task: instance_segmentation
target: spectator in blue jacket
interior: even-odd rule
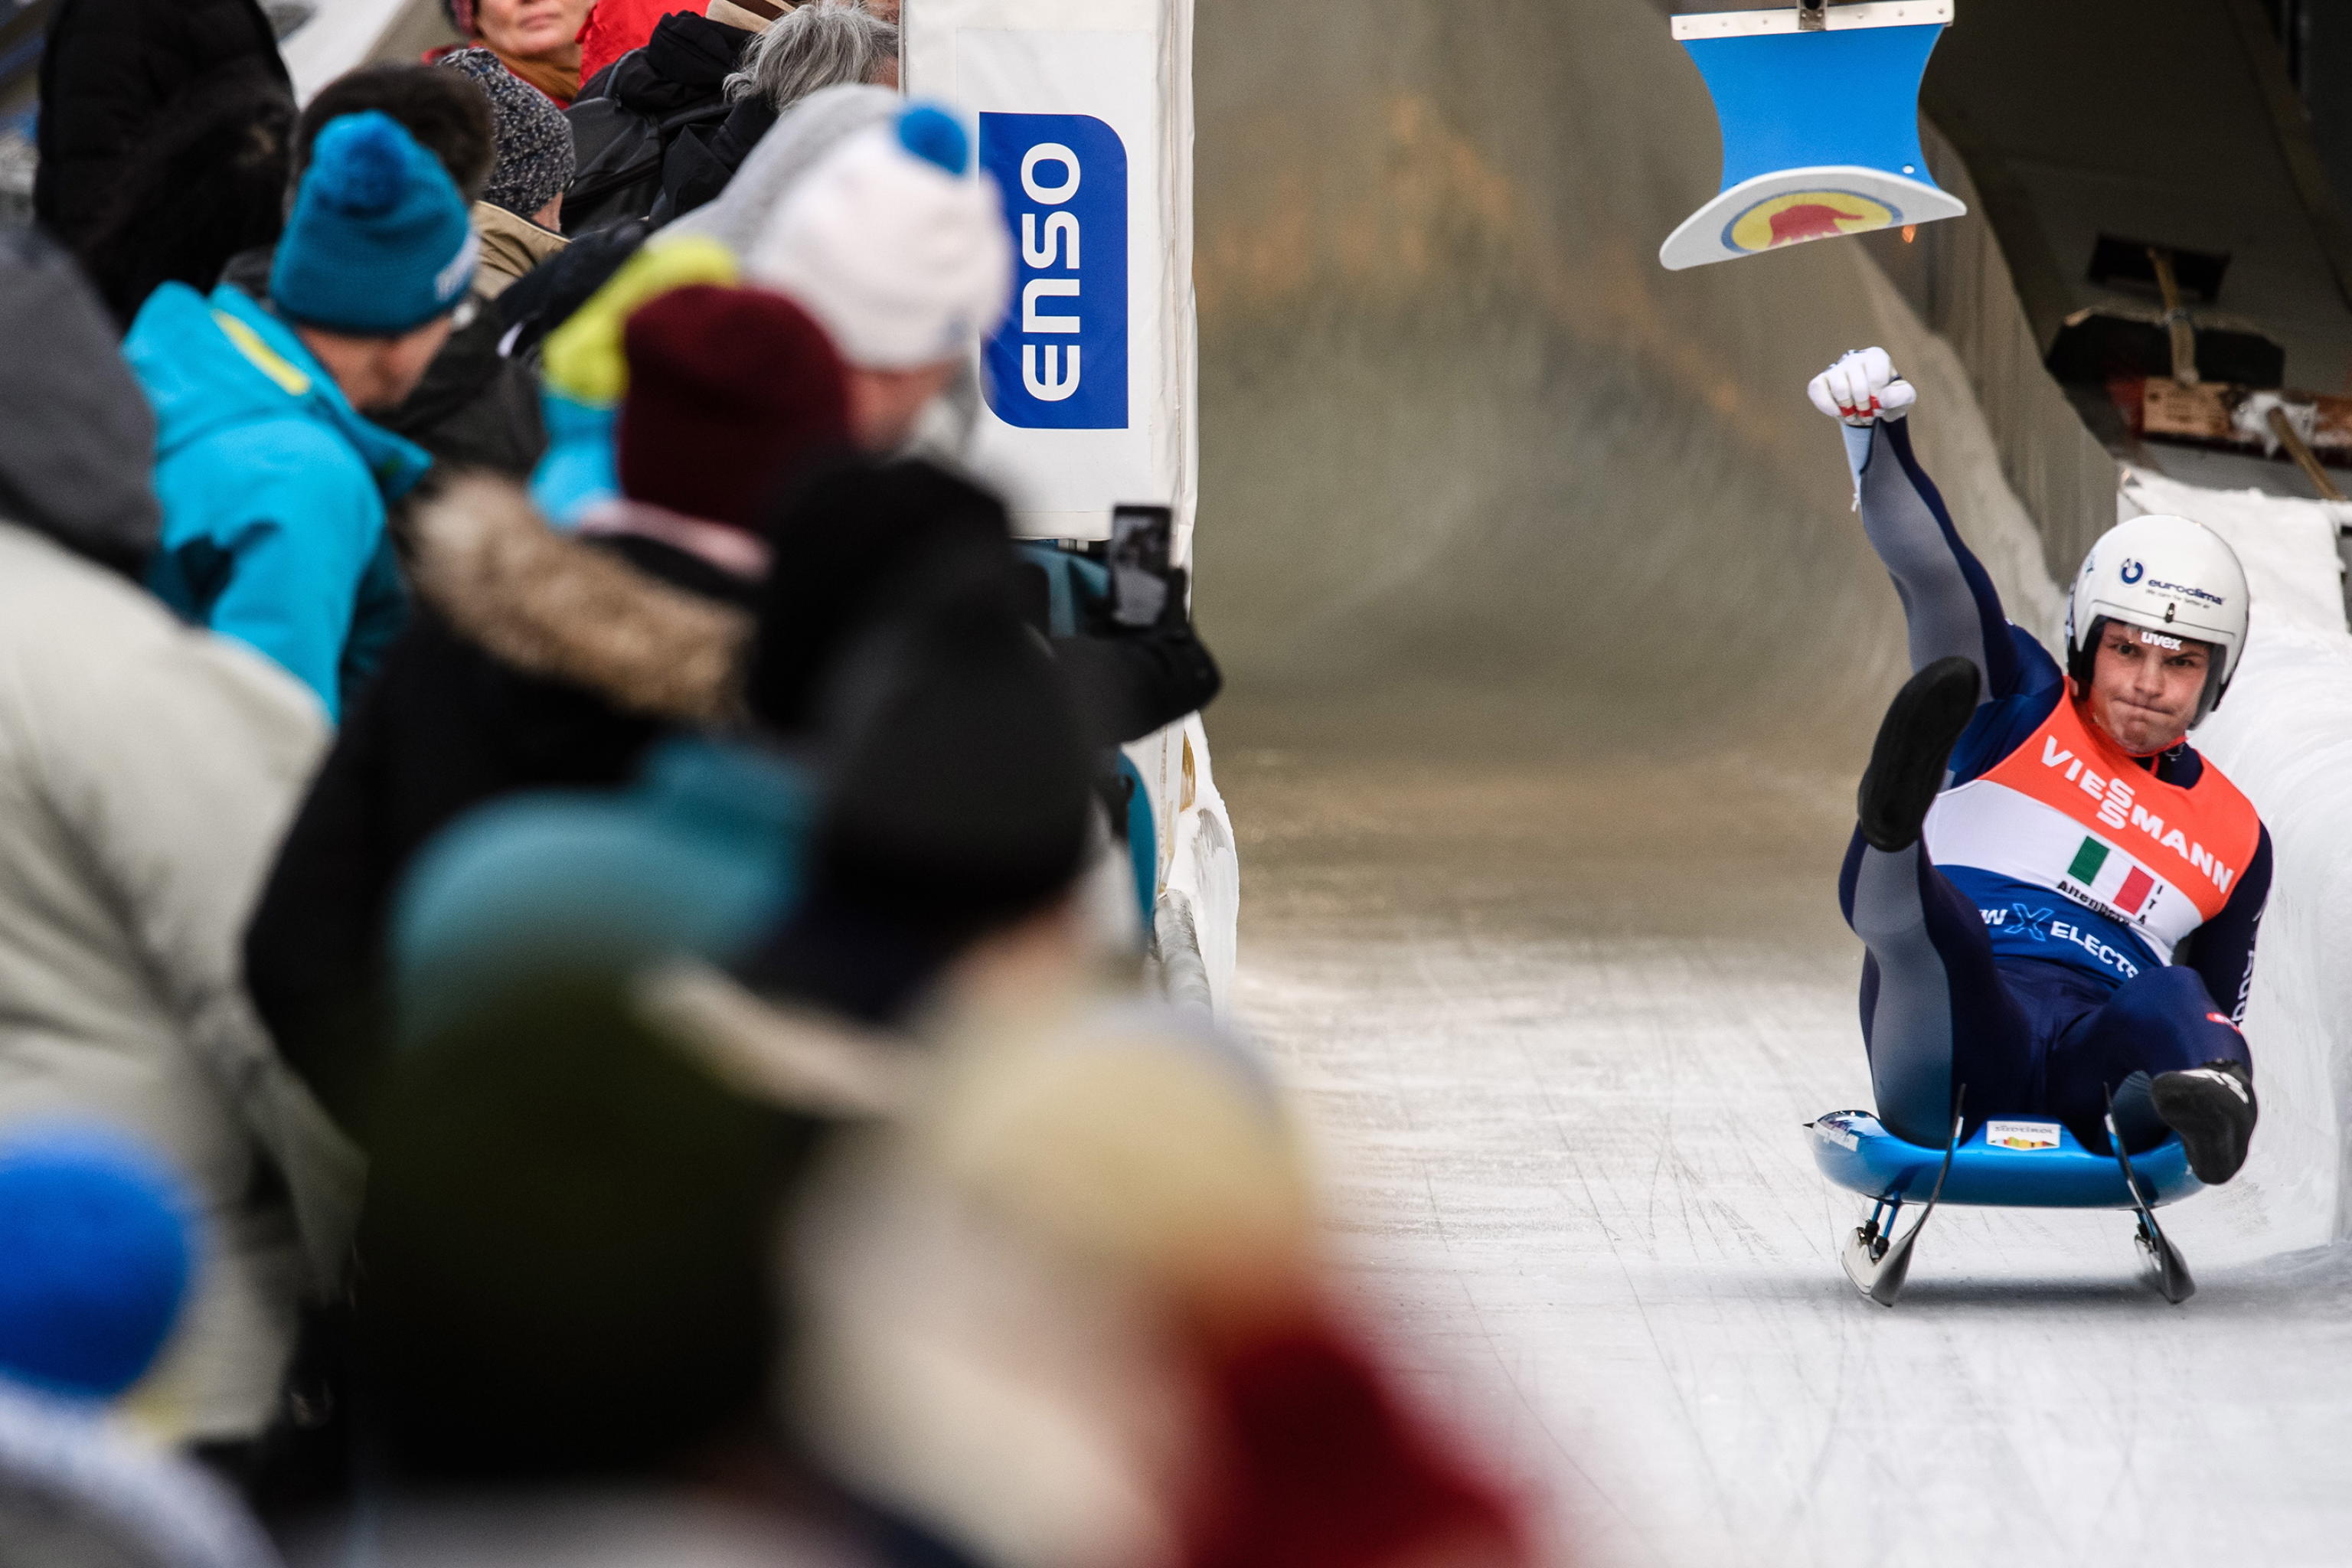
[[[252,646],[309,685],[331,716],[401,624],[404,595],[386,531],[386,504],[414,485],[430,464],[423,449],[369,423],[365,412],[394,406],[412,390],[448,335],[452,308],[466,295],[479,251],[464,200],[438,163],[391,118],[374,110],[333,121],[319,136],[272,267],[267,305],[226,285],[205,297],[181,283],[159,287],[140,311],[123,348],[159,417],[156,489],[164,513],[161,546],[149,571],[150,586],[185,617]]]

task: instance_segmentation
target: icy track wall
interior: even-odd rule
[[[1804,400],[1803,382],[1842,349],[1884,342],[1923,388],[1922,450],[2008,589],[2044,625],[2048,586],[2031,527],[2006,485],[1960,370],[1856,245],[1830,244],[1674,275],[1656,265],[1658,239],[1716,188],[1718,156],[1709,100],[1658,9],[1633,0],[1507,0],[1469,12],[1432,0],[1202,0],[1197,31],[1199,284],[1202,337],[1202,615],[1244,700],[1272,692],[1340,707],[1372,693],[1444,691],[1431,714],[1507,709],[1528,723],[1654,750],[1768,740],[1787,763],[1856,765],[1902,660],[1898,606],[1852,514],[1837,436]]]
[[[2248,569],[2253,613],[2245,660],[2226,700],[2193,739],[2249,794],[2273,835],[2276,868],[2245,1025],[2255,1056],[2263,1121],[2245,1173],[2206,1206],[2231,1220],[2230,1244],[2252,1253],[2310,1246],[2352,1234],[2352,1163],[2346,1154],[2344,1129],[2352,1123],[2352,634],[2347,634],[2336,542],[2341,506],[2193,488],[2153,475],[2131,473],[2121,493],[2120,515],[2168,511],[2204,522],[2228,537]]]

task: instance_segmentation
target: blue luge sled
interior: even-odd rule
[[[2058,1122],[1995,1118],[1958,1146],[1942,1185],[1940,1203],[2009,1207],[2137,1209],[2115,1155],[2089,1151]],[[1891,1132],[1869,1111],[1844,1110],[1827,1113],[1811,1123],[1816,1163],[1832,1183],[1869,1198],[1924,1203],[1935,1187],[1946,1151],[1915,1144]],[[2177,1137],[2129,1159],[2147,1205],[2160,1206],[2201,1190]],[[1991,1139],[2001,1129],[2007,1143]]]
[[[1956,1108],[1950,1144],[1939,1152],[1899,1138],[1870,1113],[1857,1110],[1830,1112],[1810,1123],[1817,1163],[1832,1182],[1874,1200],[1871,1214],[1844,1239],[1840,1255],[1844,1272],[1867,1299],[1891,1308],[1903,1289],[1919,1233],[1940,1203],[2015,1207],[2124,1208],[2134,1211],[2144,1276],[2167,1300],[2177,1305],[2195,1293],[2194,1277],[2155,1218],[2154,1208],[2200,1188],[2176,1138],[2137,1156],[2094,1155],[2053,1121],[1994,1118],[1962,1141],[1963,1121]],[[1908,1206],[1914,1214],[1907,1229],[1897,1230],[1898,1216]],[[1956,1102],[1965,1104],[1965,1087],[1956,1092]]]

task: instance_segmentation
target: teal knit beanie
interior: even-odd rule
[[[269,285],[273,300],[287,316],[302,323],[355,335],[401,335],[453,308],[471,280],[478,250],[465,202],[442,166],[389,116],[373,110],[335,118],[320,132],[276,255]]]

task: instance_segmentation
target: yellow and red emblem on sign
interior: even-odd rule
[[[1743,210],[1723,230],[1726,245],[1741,252],[1753,253],[1794,244],[1888,227],[1903,221],[1900,214],[1885,203],[1845,190],[1808,190],[1772,195]]]

